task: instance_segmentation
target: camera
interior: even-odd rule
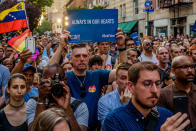
[[[60,83],[61,80],[62,82],[60,75],[59,74],[55,74],[55,75],[52,80],[52,86],[51,91],[52,95],[53,95],[58,98],[62,97],[64,95],[64,91],[63,87]]]

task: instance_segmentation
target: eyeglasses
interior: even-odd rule
[[[154,82],[150,80],[146,80],[142,82],[142,83],[144,87],[149,89],[150,88],[155,84],[156,88],[161,88],[162,86],[162,82],[159,80]]]
[[[192,64],[194,65],[188,65],[176,66],[172,67],[175,69],[181,68],[182,69],[188,69],[189,68],[194,69],[196,66],[196,64]]]
[[[82,83],[81,82],[80,88],[82,92],[81,91],[80,97],[84,98],[86,96],[85,85]]]

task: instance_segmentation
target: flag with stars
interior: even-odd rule
[[[26,18],[26,14],[24,9],[24,5],[23,2],[20,2],[20,3],[9,9],[5,10],[0,13],[0,33],[5,33],[13,31],[20,30],[22,28],[28,27]]]

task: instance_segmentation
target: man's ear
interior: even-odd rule
[[[134,95],[135,86],[133,82],[129,81],[126,83],[128,84],[128,88],[132,95],[133,93]]]

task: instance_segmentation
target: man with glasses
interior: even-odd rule
[[[138,59],[140,60],[138,61],[144,62],[142,61],[147,61],[152,62],[156,64],[158,64],[158,61],[155,54],[153,52],[153,45],[152,40],[148,39],[145,39],[143,42],[143,50],[144,50],[141,54]]]
[[[127,49],[132,48],[136,49],[136,46],[133,39],[131,38],[126,38],[125,42],[126,48]]]
[[[162,85],[160,79],[160,75],[158,71],[158,66],[154,64],[151,62],[141,62],[133,65],[129,68],[128,75],[128,87],[130,91],[132,94],[132,98],[129,102],[129,103],[117,109],[116,109],[109,114],[104,121],[104,125],[103,126],[104,131],[109,131],[113,130],[118,131],[137,131],[141,130],[150,131],[168,131],[168,127],[172,131],[177,128],[181,130],[189,123],[188,119],[182,126],[178,123],[182,122],[186,116],[179,113],[173,116],[172,115],[172,113],[168,110],[164,108],[158,107],[156,107],[160,94],[160,90]],[[166,119],[171,116],[172,116],[172,118]]]
[[[190,127],[195,127],[196,125],[196,85],[193,84],[193,83],[195,72],[194,67],[195,69],[195,65],[190,57],[186,56],[178,56],[174,58],[172,62],[172,66],[171,70],[173,74],[174,74],[176,79],[174,84],[168,86],[161,90],[161,93],[159,101],[159,105],[168,109],[174,112],[179,112],[177,111],[185,112],[187,113],[191,122]]]

